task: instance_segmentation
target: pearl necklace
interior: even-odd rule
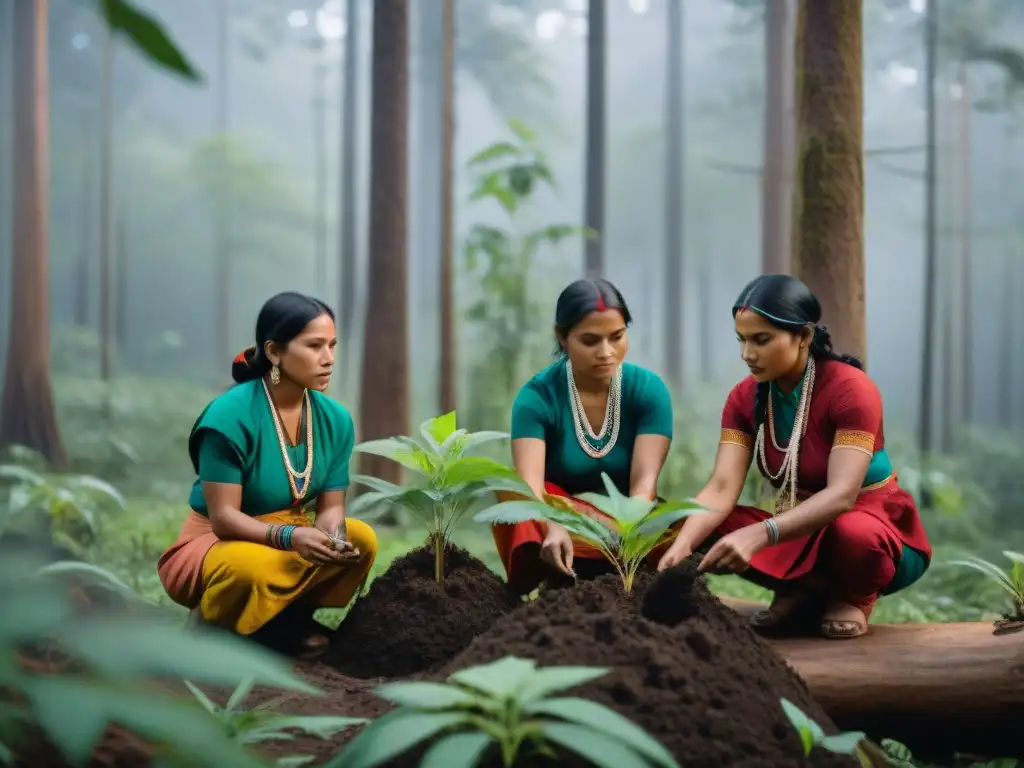
[[[773,398],[769,390],[766,419],[771,440],[775,449],[783,453],[782,463],[777,473],[772,473],[768,466],[765,451],[765,426],[763,422],[759,427],[755,444],[755,449],[764,472],[771,481],[781,480],[775,503],[775,514],[781,513],[796,506],[799,453],[802,437],[806,432],[816,369],[813,357],[809,357],[791,435],[786,448],[780,448],[776,439],[774,421]]]
[[[303,472],[297,472],[292,465],[288,449],[285,430],[270,392],[265,380],[261,379],[263,387],[274,422],[284,466],[286,471],[293,500],[298,503],[305,497],[310,485],[309,480],[313,466],[313,419],[310,398],[308,389],[303,391],[303,405],[306,417],[306,463]],[[302,481],[302,488],[298,488],[298,481]]]
[[[608,454],[616,444],[620,426],[622,367],[618,368],[610,384],[604,422],[599,433],[594,432],[586,415],[585,409],[574,379],[571,361],[567,360],[566,365],[568,391],[576,436],[580,446],[591,458],[602,458]],[[610,436],[607,443],[600,448],[593,443],[599,443],[610,431]]]

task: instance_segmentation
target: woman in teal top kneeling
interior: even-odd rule
[[[301,649],[307,656],[327,648],[326,630],[311,618],[315,607],[344,607],[357,591],[373,563],[377,547],[374,531],[363,522],[345,519],[345,500],[354,435],[353,421],[346,408],[325,395],[335,360],[336,333],[333,312],[320,301],[293,292],[273,296],[260,311],[256,329],[257,345],[236,357],[231,371],[237,384],[213,400],[200,415],[189,436],[189,452],[197,477],[189,496],[190,509],[176,542],[161,557],[157,569],[165,590],[174,601],[193,610],[193,619],[250,636],[259,633],[281,646],[281,633],[265,631],[274,618],[285,636],[298,634]],[[315,523],[305,513],[304,504],[315,501]]]
[[[670,392],[658,374],[624,361],[628,348],[627,328],[633,319],[620,291],[607,280],[577,280],[562,291],[556,306],[557,361],[535,375],[520,390],[513,405],[511,421],[512,452],[515,469],[539,498],[552,495],[567,498],[578,512],[601,518],[599,510],[574,496],[584,493],[605,491],[601,477],[605,472],[623,494],[656,498],[658,478],[669,449],[674,428]],[[584,542],[573,539],[562,525],[530,520],[512,525],[493,525],[493,535],[511,587],[528,594],[542,582],[603,573],[604,555]]]

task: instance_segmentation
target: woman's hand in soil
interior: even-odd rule
[[[657,566],[659,572],[672,568],[689,557],[692,553],[692,549],[689,542],[679,537],[677,537],[670,546],[668,550],[662,556]]]
[[[698,566],[698,572],[729,573],[739,573],[748,569],[750,559],[769,544],[767,527],[758,523],[753,525],[748,525],[721,538],[711,547]]]
[[[546,536],[542,544],[540,556],[542,560],[555,568],[560,572],[575,579],[575,574],[573,570],[573,545],[569,533],[564,527],[554,523],[548,523]]]
[[[303,526],[295,529],[292,534],[292,549],[304,559],[316,565],[328,565],[346,562],[348,558],[342,553],[335,550],[333,543],[327,533],[315,527],[307,527]]]

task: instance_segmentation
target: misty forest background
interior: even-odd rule
[[[193,478],[186,448],[188,431],[204,404],[230,384],[230,359],[251,340],[256,312],[270,294],[292,288],[329,301],[339,312],[340,358],[330,393],[351,408],[364,439],[409,432],[421,420],[456,407],[461,427],[503,429],[518,385],[551,359],[553,303],[564,284],[584,274],[607,276],[622,289],[634,312],[630,360],[660,372],[673,385],[678,434],[662,480],[665,495],[693,495],[711,470],[724,394],[744,373],[728,312],[741,287],[760,271],[790,271],[794,240],[794,3],[789,0],[592,0],[589,36],[587,0],[377,0],[146,0],[204,76],[198,86],[158,69],[106,29],[92,0],[49,0],[44,77],[24,77],[13,2],[0,4],[0,282],[9,299],[0,312],[0,361],[6,360],[0,438],[9,463],[38,469],[47,489],[16,525],[43,532],[65,551],[109,567],[152,600],[162,602],[155,561],[177,533]],[[936,548],[935,566],[918,585],[879,603],[878,621],[991,617],[1004,607],[993,586],[945,563],[962,550],[997,560],[1001,549],[1022,549],[1024,386],[1022,123],[1024,4],[1010,0],[933,0],[938,32],[929,48],[924,0],[864,0],[864,281],[865,305],[824,319],[838,340],[863,353],[886,402],[886,437],[903,483],[917,495]],[[17,166],[38,146],[15,146],[15,122],[46,108],[49,135],[37,134],[49,153],[48,238],[19,238],[15,222],[32,203]],[[377,573],[423,537],[409,521],[397,519],[382,531]],[[124,494],[120,504],[67,485],[68,473],[102,479]],[[496,568],[489,532],[469,525],[456,538]],[[731,577],[714,580],[718,588],[748,597],[763,594]],[[925,302],[928,269],[935,275],[930,345]],[[6,310],[23,301],[34,323],[12,323]],[[927,94],[929,49],[935,74],[933,100]],[[391,21],[373,29],[374,7]],[[26,507],[14,491],[6,504]]]

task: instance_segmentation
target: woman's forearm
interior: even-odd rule
[[[709,488],[704,488],[694,499],[709,511],[695,514],[685,518],[678,537],[687,543],[689,549],[694,550],[701,546],[710,534],[714,532],[725,520],[732,511],[734,503],[722,495]]]
[[[262,544],[267,543],[268,524],[260,522],[238,510],[224,506],[208,512],[214,533],[220,540],[245,541]]]
[[[835,488],[825,488],[788,511],[780,513],[774,517],[779,531],[779,542],[801,538],[824,528],[853,505],[849,493]]]

